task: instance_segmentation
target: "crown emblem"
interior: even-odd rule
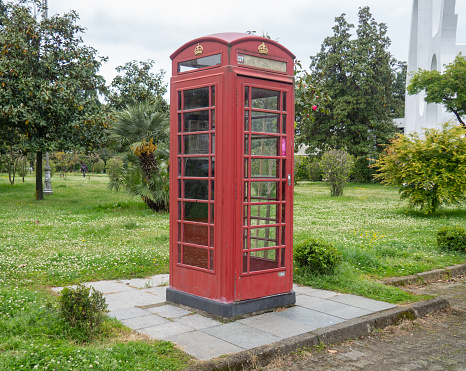
[[[260,54],[266,54],[267,56],[268,52],[268,48],[264,42],[258,47],[258,50]]]
[[[203,47],[198,43],[199,44],[195,47],[194,52],[194,53],[197,57],[197,55],[201,55],[203,52]]]

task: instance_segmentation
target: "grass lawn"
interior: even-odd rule
[[[138,198],[131,198],[123,192],[116,193],[106,190],[108,177],[91,174],[85,178],[78,174],[60,178],[56,174],[52,179],[53,194],[38,203],[34,199],[34,176],[28,176],[24,184],[17,178],[15,186],[9,186],[7,174],[0,174],[0,370],[30,369],[37,365],[39,369],[75,370],[91,368],[101,370],[183,369],[190,358],[178,351],[169,343],[144,340],[133,335],[115,321],[109,320],[104,324],[104,332],[90,342],[83,343],[51,308],[56,301],[45,288],[95,280],[141,277],[168,272],[168,215],[153,213]],[[295,281],[318,288],[329,289],[397,303],[423,299],[393,287],[388,287],[377,282],[379,278],[406,275],[466,261],[466,254],[440,252],[436,246],[436,232],[443,226],[455,224],[466,227],[466,208],[446,208],[431,216],[407,209],[405,203],[401,203],[396,188],[377,185],[349,185],[343,197],[333,198],[324,183],[301,182],[295,189],[294,224],[294,239],[296,243],[308,237],[323,239],[334,244],[343,253],[343,261],[332,275],[315,275],[305,269],[295,269]]]

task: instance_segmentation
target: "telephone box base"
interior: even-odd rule
[[[171,288],[166,288],[166,300],[204,311],[210,314],[222,317],[234,317],[240,315],[286,306],[294,305],[296,301],[294,291],[287,293],[254,299],[231,303],[223,303],[179,291]]]

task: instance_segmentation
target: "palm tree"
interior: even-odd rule
[[[121,152],[131,149],[130,158],[136,156],[139,168],[122,169],[120,176],[116,179],[110,181],[109,187],[117,189],[122,185],[132,194],[141,196],[150,208],[156,210],[168,210],[168,168],[169,138],[169,120],[166,114],[155,111],[154,106],[146,103],[141,103],[133,106],[128,106],[126,110],[117,113],[114,122],[109,130],[110,137]]]

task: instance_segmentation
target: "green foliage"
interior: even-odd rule
[[[163,96],[167,91],[167,87],[163,80],[165,73],[162,69],[159,73],[150,72],[154,65],[155,61],[151,60],[143,61],[136,61],[134,60],[127,63],[123,66],[118,66],[116,70],[118,74],[113,80],[110,86],[110,90],[107,96],[108,101],[110,106],[119,111],[123,110],[129,106],[133,106],[142,103],[146,103],[154,107],[156,111],[168,112],[168,105]]]
[[[295,156],[294,173],[294,180],[296,181],[307,180],[309,179],[309,175],[308,166],[310,162],[309,160],[310,159],[305,156]]]
[[[396,127],[392,119],[395,114],[392,110],[395,102],[393,85],[396,77],[395,67],[397,63],[388,50],[390,43],[385,24],[375,22],[368,7],[359,9],[359,23],[354,36],[352,32],[354,26],[346,21],[344,14],[336,18],[336,23],[333,28],[334,34],[324,40],[321,50],[316,56],[311,57],[310,74],[313,89],[324,92],[332,98],[316,105],[321,108],[312,114],[312,119],[297,123],[297,143],[304,143],[311,146],[311,151],[318,150],[322,152],[332,148],[344,148],[355,157],[375,155],[380,151],[380,144],[386,144],[394,135]],[[302,114],[302,108],[297,104],[296,109],[298,117],[306,117],[306,113]],[[298,98],[300,93],[297,89]]]
[[[445,71],[442,73],[436,70],[429,71],[420,69],[415,73],[411,75],[411,79],[407,87],[408,94],[413,95],[425,91],[426,95],[424,99],[427,103],[432,103],[443,104],[446,110],[455,114],[459,122],[462,126],[466,126],[462,116],[466,116],[466,60],[460,53],[452,63],[445,66]]]
[[[384,153],[374,165],[379,172],[374,177],[386,184],[400,186],[400,194],[402,199],[408,199],[412,207],[420,206],[428,214],[435,212],[439,206],[462,202],[466,191],[466,142],[463,128],[446,123],[439,129],[426,129],[422,136],[416,133],[398,136],[386,149]]]
[[[310,238],[294,245],[294,261],[301,267],[309,267],[313,272],[320,273],[331,273],[341,261],[341,255],[333,245],[324,241]]]
[[[362,183],[368,183],[374,180],[373,176],[376,173],[374,169],[370,167],[370,163],[369,159],[365,156],[360,156],[355,159],[354,167],[351,176],[351,180],[355,182]]]
[[[96,173],[103,173],[105,166],[104,160],[100,159],[93,165],[93,172]]]
[[[61,315],[67,323],[82,330],[88,335],[90,335],[96,331],[105,318],[105,314],[107,307],[105,300],[101,292],[97,291],[93,288],[86,287],[80,283],[75,289],[66,287],[63,289],[59,298],[60,310]]]
[[[312,181],[322,181],[323,177],[322,168],[321,170],[320,163],[320,159],[316,157],[309,162],[308,167],[309,180]]]
[[[354,166],[354,158],[345,151],[343,150],[330,150],[332,151],[325,152],[320,161],[320,165],[323,175],[323,180],[330,183],[331,191],[331,196],[342,196],[344,188],[349,181],[350,175]]]
[[[113,181],[117,181],[119,178],[123,170],[123,162],[121,158],[119,157],[113,157],[107,161],[107,163],[105,167],[107,175],[109,176],[111,182]],[[118,187],[115,189],[118,190]]]
[[[439,230],[437,234],[437,243],[438,247],[444,250],[455,251],[466,252],[466,234],[465,229],[458,226],[448,226]]]

